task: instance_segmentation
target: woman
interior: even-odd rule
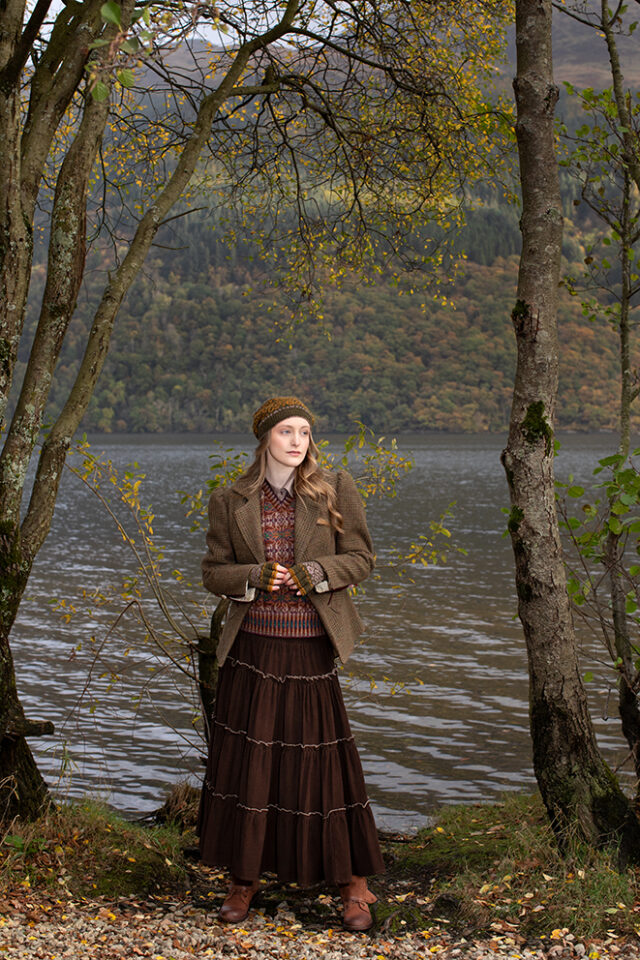
[[[349,930],[366,930],[373,924],[368,905],[377,899],[368,889],[365,877],[384,869],[357,751],[351,734],[337,677],[336,656],[345,662],[363,627],[347,588],[367,577],[375,562],[361,498],[349,473],[322,471],[316,461],[318,450],[310,434],[314,418],[304,403],[293,397],[268,399],[254,415],[253,430],[259,441],[254,462],[233,486],[214,491],[209,504],[208,550],[203,562],[204,587],[231,600],[217,652],[220,667],[208,762],[200,809],[199,828],[202,862],[230,868],[232,881],[219,917],[231,923],[245,919],[263,871],[275,872],[281,881],[308,884],[325,881],[337,884],[344,904],[343,925]]]

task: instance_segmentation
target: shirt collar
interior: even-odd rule
[[[295,474],[295,467],[291,472],[284,484],[276,482],[272,472],[267,464],[265,475],[265,478],[278,498],[278,499],[283,500],[287,495],[292,497]]]

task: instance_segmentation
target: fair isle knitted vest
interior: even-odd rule
[[[261,635],[288,638],[301,638],[322,636],[325,631],[317,611],[307,597],[300,597],[286,587],[274,593],[259,591],[256,599],[252,603],[242,623],[242,631]],[[294,565],[295,509],[295,498],[289,493],[280,501],[266,479],[261,489],[261,518],[266,561],[276,561],[287,567]]]

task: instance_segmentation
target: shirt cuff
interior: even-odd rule
[[[229,596],[229,599],[238,602],[252,602],[255,598],[257,593],[257,589],[247,583],[245,586],[245,591],[244,595],[233,596]]]

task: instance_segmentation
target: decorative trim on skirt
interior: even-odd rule
[[[328,637],[282,638],[239,632],[230,655],[220,669],[211,741],[199,817],[200,850],[203,863],[227,867],[239,879],[253,881],[264,871],[275,873],[281,881],[308,884],[323,881],[338,884],[348,883],[352,875],[368,876],[384,870],[375,824],[366,791],[361,764],[346,713],[334,660],[335,653]]]

